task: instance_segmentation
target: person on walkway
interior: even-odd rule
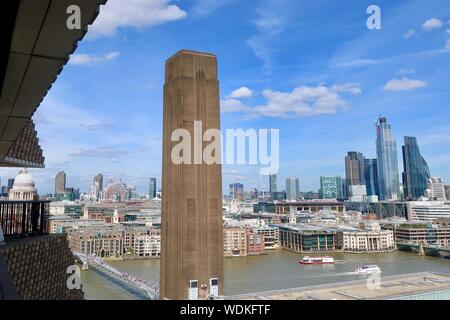
[[[35,235],[38,233],[38,224],[40,216],[40,210],[39,195],[37,194],[36,193],[33,197],[33,202],[31,208],[31,220],[32,230],[32,234]]]

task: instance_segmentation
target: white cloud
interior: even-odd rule
[[[358,59],[354,60],[336,63],[331,66],[334,68],[355,68],[373,65],[374,65],[380,62],[379,61],[371,59]]]
[[[450,49],[450,40],[447,40],[446,44],[445,49]]]
[[[393,79],[388,82],[383,88],[383,90],[388,91],[405,91],[425,87],[427,86],[427,83],[423,81],[419,80],[413,80],[405,77],[401,79]]]
[[[282,117],[289,116],[300,117],[313,116],[327,114],[334,114],[341,110],[345,110],[349,107],[350,103],[341,96],[341,93],[348,93],[354,95],[360,94],[362,91],[359,84],[347,83],[348,84],[329,86],[329,87],[321,85],[316,87],[302,86],[296,88],[291,92],[285,92],[273,91],[269,89],[264,90],[262,94],[266,100],[265,104],[254,107],[248,107],[243,105],[239,100],[235,100],[227,106],[229,111],[243,111],[247,112],[250,118],[262,116],[271,117]]]
[[[114,147],[110,146],[106,146],[108,147],[97,147],[94,149],[84,149],[80,148],[69,154],[69,156],[76,157],[86,157],[107,158],[114,158],[116,161],[118,156],[126,155],[130,152],[123,150],[119,150]]]
[[[247,111],[249,108],[240,101],[236,99],[229,99],[225,100],[222,100],[220,106],[221,104],[221,112],[238,112]]]
[[[253,22],[257,29],[258,33],[249,38],[246,43],[252,50],[256,57],[260,58],[263,62],[265,69],[270,69],[272,64],[271,57],[273,43],[277,35],[284,31],[285,21],[286,20],[285,13],[277,12],[277,8],[273,8],[276,2],[269,2],[266,8],[257,10],[258,16]]]
[[[415,33],[415,30],[414,29],[410,29],[408,30],[407,30],[405,34],[404,33],[403,37],[408,39],[408,38],[412,37]]]
[[[197,0],[197,1],[191,9],[190,12],[192,12],[196,15],[201,16],[207,16],[211,14],[221,7],[234,3],[237,0]]]
[[[446,31],[449,35],[450,33],[450,29],[447,29]]]
[[[413,74],[417,71],[413,68],[403,68],[399,70],[398,73],[399,74],[403,74],[401,75],[408,74]]]
[[[119,28],[126,27],[141,28],[186,18],[187,13],[175,5],[169,4],[170,0],[110,0],[102,7],[99,15],[92,26],[90,26],[87,38],[92,39],[98,38],[104,36],[113,36]]]
[[[422,27],[424,30],[429,31],[435,29],[439,29],[443,26],[443,22],[441,20],[434,18],[427,20],[422,26]]]
[[[433,128],[427,133],[423,135],[420,140],[420,144],[424,146],[432,145],[450,141],[450,126],[445,126],[447,127],[437,127]]]
[[[253,93],[254,92],[250,89],[246,87],[240,87],[232,92],[228,97],[228,98],[233,99],[239,99],[252,97]]]
[[[92,55],[86,54],[79,54],[75,53],[71,55],[69,62],[69,64],[74,65],[92,65],[106,62],[111,61],[118,57],[121,54],[118,52],[111,52],[103,56]]]

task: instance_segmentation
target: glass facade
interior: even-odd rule
[[[319,194],[321,199],[343,199],[344,195],[343,194],[344,189],[342,179],[340,176],[321,176],[320,179],[320,190]]]
[[[272,193],[277,192],[277,175],[275,174],[271,174],[273,175],[269,175],[269,192]]]
[[[443,291],[428,292],[414,295],[399,297],[391,299],[392,300],[450,300],[450,290],[441,290]]]
[[[430,177],[430,172],[427,164],[425,160],[421,155],[416,137],[404,137],[404,145],[402,149],[403,153],[403,161],[404,171],[402,175],[403,179],[405,198],[414,200],[417,199],[424,195],[425,190],[427,189],[427,181]]]
[[[362,153],[353,151],[348,153],[345,159],[345,164],[347,184],[350,185],[364,185],[364,157]]]
[[[295,177],[289,177],[291,178],[286,178],[286,198],[289,200],[297,200],[299,197],[299,179]]]
[[[398,166],[397,149],[396,141],[392,135],[391,126],[388,122],[387,118],[381,116],[376,123],[377,138],[376,142],[377,156],[378,182],[379,182],[379,196],[380,200],[396,200],[400,199],[400,190]]]
[[[156,192],[157,194],[156,187],[156,178],[150,178],[149,189],[149,198],[152,199],[156,197]]]
[[[364,172],[365,182],[367,194],[368,196],[372,196],[376,195],[379,196],[378,170],[377,167],[377,159],[364,159]]]

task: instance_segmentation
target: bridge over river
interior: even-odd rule
[[[439,256],[446,258],[450,258],[450,247],[442,247],[430,245],[424,245],[420,243],[404,242],[397,242],[397,249],[399,250],[412,251],[422,255]]]
[[[156,280],[152,282],[143,280],[135,276],[122,271],[110,265],[100,258],[96,256],[73,252],[74,255],[79,262],[83,264],[83,268],[89,267],[95,270],[113,282],[117,283],[139,299],[159,300],[159,284]]]

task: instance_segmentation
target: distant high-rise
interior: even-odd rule
[[[234,184],[230,184],[230,197],[235,200],[244,200],[244,188],[243,184],[239,183],[232,183]]]
[[[377,139],[376,140],[378,174],[379,190],[379,196],[381,200],[396,200],[400,198],[400,192],[397,150],[396,142],[392,134],[391,126],[386,117],[380,117],[376,124]]]
[[[153,199],[156,198],[156,192],[157,194],[156,185],[156,178],[150,178],[149,189],[149,199]]]
[[[14,184],[15,179],[13,178],[9,179],[8,180],[8,185],[7,185],[9,189],[12,189]]]
[[[342,199],[343,197],[343,185],[341,176],[321,176],[320,179],[320,186],[319,195],[321,199]]]
[[[66,189],[66,173],[63,171],[59,171],[61,172],[58,172],[55,178],[55,193],[64,193]]]
[[[201,137],[206,130],[214,129],[220,132],[220,110],[218,74],[216,57],[212,54],[182,50],[177,53],[166,61],[165,72],[163,125],[162,198],[161,227],[160,299],[195,299],[224,294],[224,260],[222,198],[222,164],[214,162],[207,164],[194,156],[194,164],[172,161],[172,150],[180,143],[171,139],[173,132],[182,128],[194,137],[194,122],[201,121],[202,128]],[[215,138],[220,151],[220,137]],[[189,141],[191,148],[195,148]]]
[[[286,178],[286,199],[289,200],[298,200],[299,198],[299,178],[295,177],[290,177]]]
[[[277,192],[277,176],[276,174],[273,174],[269,175],[269,191],[270,193],[275,192]]]
[[[403,179],[404,193],[406,198],[414,200],[419,198],[424,195],[424,193],[427,188],[427,181],[430,177],[430,172],[427,164],[425,160],[421,155],[416,137],[404,137],[404,146],[402,147],[403,159],[403,164],[404,170],[402,175]]]
[[[103,175],[99,173],[94,177],[92,189],[92,194],[98,201],[100,198],[101,193],[103,190]]]
[[[446,196],[445,187],[444,183],[442,179],[438,177],[432,177],[427,180],[427,182],[428,196],[433,200],[441,201],[445,201],[447,200]]]
[[[445,185],[444,187],[445,191],[446,199],[450,201],[450,185]]]
[[[366,191],[368,196],[379,196],[378,170],[377,165],[377,159],[364,159],[364,175],[365,179]]]
[[[345,158],[346,182],[346,187],[350,194],[350,196],[354,196],[353,195],[350,190],[352,190],[352,186],[358,186],[365,185],[364,172],[364,158],[362,153],[354,151],[349,152]]]

